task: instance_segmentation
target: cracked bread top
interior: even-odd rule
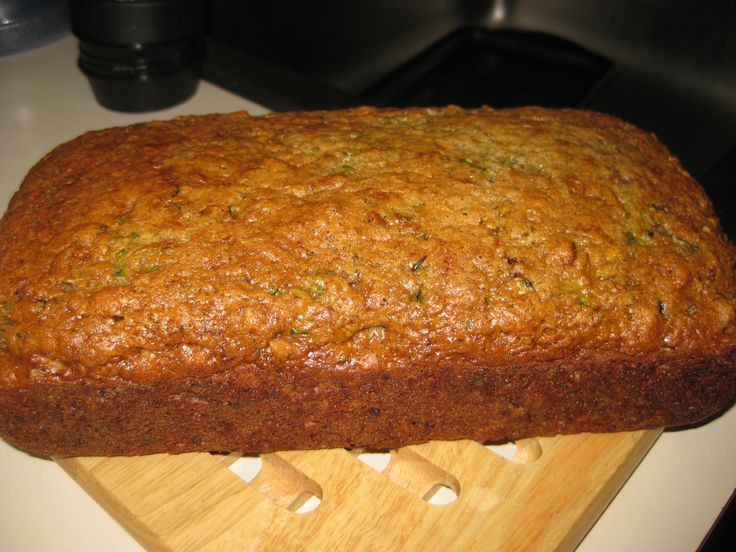
[[[703,190],[654,137],[612,117],[579,110],[459,108],[390,110],[365,108],[343,111],[276,114],[253,118],[245,113],[188,117],[91,132],[56,148],[30,171],[0,224],[0,385],[83,378],[151,383],[180,377],[205,376],[244,365],[281,370],[285,365],[334,370],[394,370],[416,363],[487,365],[620,355],[645,358],[716,354],[736,347],[735,255]]]

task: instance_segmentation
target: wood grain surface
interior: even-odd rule
[[[262,455],[260,471],[247,482],[230,469],[239,456],[202,453],[132,457],[83,457],[56,460],[75,479],[148,550],[163,551],[216,550],[481,550],[517,551],[573,550],[660,434],[659,430],[612,434],[587,434],[520,440],[513,457],[509,459],[474,441],[434,442],[390,451],[390,463],[380,472],[358,459],[358,452],[341,449],[281,452]],[[433,493],[444,487],[453,501],[443,504],[430,503]],[[299,509],[310,499],[319,505],[306,513]]]

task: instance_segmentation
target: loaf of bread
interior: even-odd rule
[[[392,110],[365,109],[252,116],[243,113],[190,117],[90,132],[53,150],[30,171],[0,223],[0,433],[11,444],[41,455],[118,455],[209,450],[258,452],[329,447],[389,448],[434,439],[498,440],[576,432],[606,432],[696,423],[729,408],[736,395],[736,257],[703,190],[654,137],[611,117],[579,110],[459,108]]]

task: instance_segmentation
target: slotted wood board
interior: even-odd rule
[[[262,467],[254,479],[246,482],[228,468],[238,457],[202,453],[103,458],[83,457],[56,460],[148,550],[422,550],[573,550],[660,434],[660,429],[616,434],[588,434],[519,440],[515,454],[510,460],[473,441],[433,442],[391,451],[389,466],[380,472],[360,461],[356,452],[341,449],[279,452],[261,456]],[[440,506],[426,501],[441,486],[456,492],[457,500]],[[314,510],[299,514],[298,507],[312,494],[322,500]]]

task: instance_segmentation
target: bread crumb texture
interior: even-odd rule
[[[153,384],[185,378],[205,378],[237,368],[241,377],[290,368],[399,375],[412,366],[466,366],[470,375],[479,366],[533,365],[577,358],[676,358],[732,355],[736,341],[734,268],[736,258],[702,189],[654,137],[616,119],[592,112],[530,108],[504,110],[455,108],[394,110],[361,109],[252,117],[244,113],[188,117],[91,132],[55,149],[30,171],[0,225],[0,385],[11,389],[36,382],[90,381]]]

